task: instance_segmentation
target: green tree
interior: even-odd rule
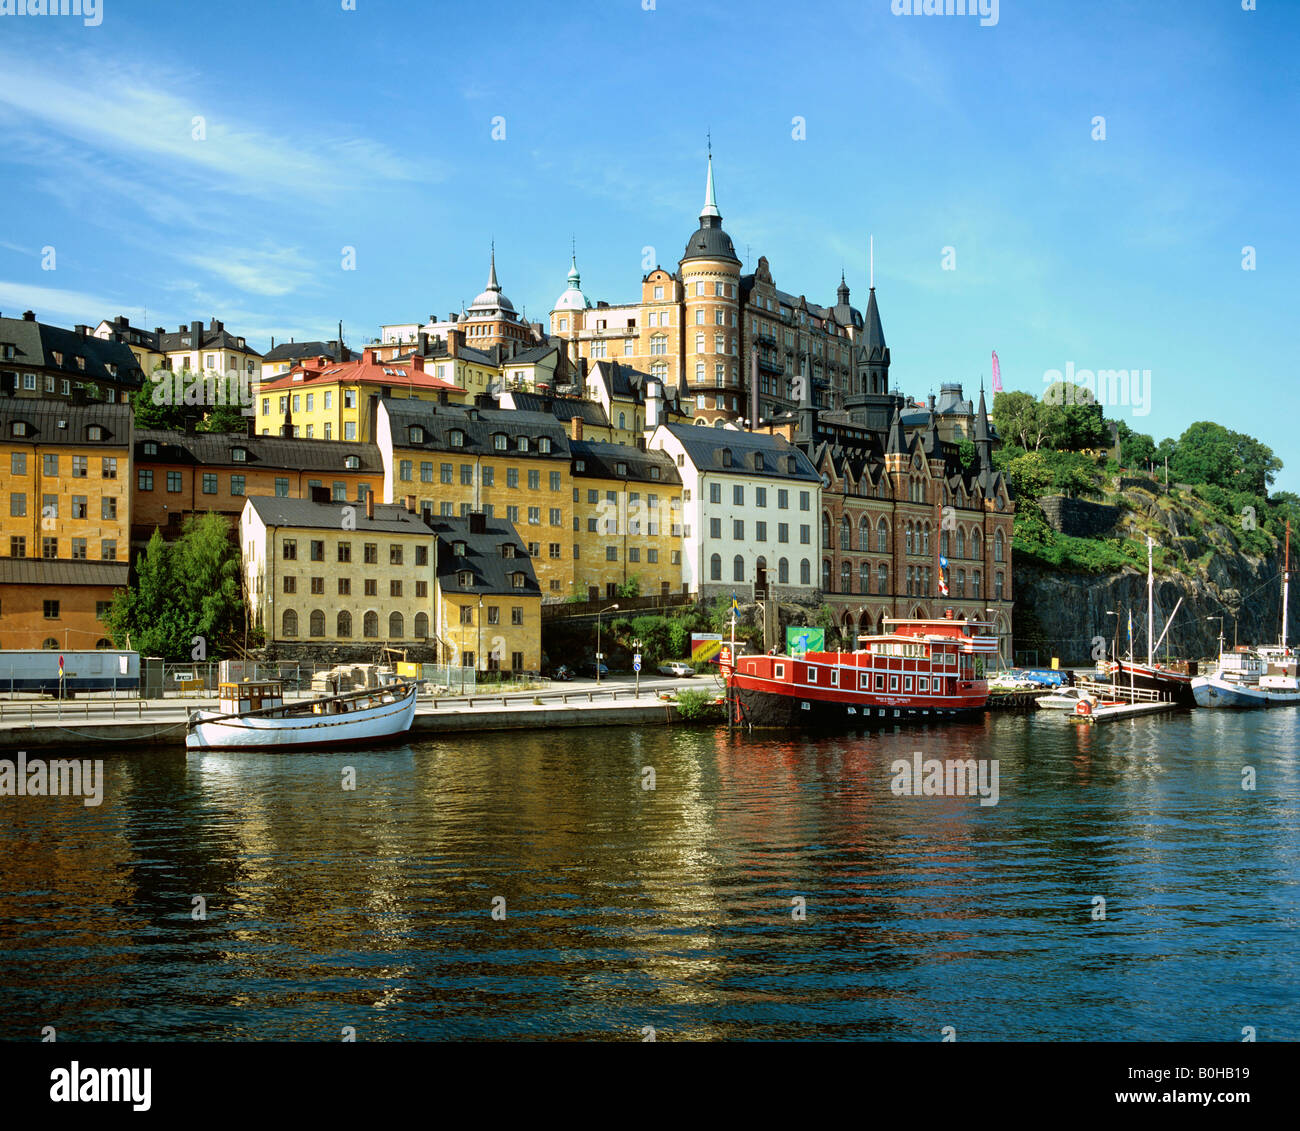
[[[225,404],[212,407],[200,423],[196,426],[196,430],[211,433],[244,433],[250,418],[243,415],[238,405]]]
[[[169,403],[172,397],[172,370],[155,369],[151,379],[145,381],[142,387],[132,394],[132,400],[135,428],[178,431],[183,430],[187,419],[197,419],[199,414],[195,407]],[[156,396],[160,399],[166,397],[161,403],[156,403]]]
[[[1048,437],[1048,417],[1045,406],[1029,393],[1015,391],[997,393],[993,398],[992,421],[999,437],[1006,443],[1013,443],[1025,450],[1038,450]]]
[[[1156,445],[1152,436],[1134,431],[1124,420],[1117,421],[1120,443],[1120,462],[1124,467],[1144,469],[1156,460]]]
[[[1181,482],[1206,483],[1263,496],[1283,465],[1270,448],[1252,437],[1229,429],[1215,422],[1199,421],[1189,426],[1179,439],[1170,460],[1170,474]]]

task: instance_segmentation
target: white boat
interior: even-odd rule
[[[1083,692],[1074,687],[1061,687],[1045,693],[1034,698],[1038,707],[1044,709],[1073,711],[1083,697]]]
[[[281,684],[272,680],[220,684],[218,711],[195,711],[189,719],[186,748],[203,750],[313,748],[375,743],[407,732],[413,723],[418,684],[392,683],[383,686],[285,704]]]
[[[1288,520],[1286,534],[1286,546],[1282,578],[1282,616],[1281,639],[1279,645],[1254,648],[1239,646],[1229,652],[1224,649],[1222,632],[1220,636],[1219,668],[1208,676],[1192,680],[1192,690],[1198,706],[1225,709],[1243,709],[1300,705],[1300,656],[1288,644],[1289,546],[1290,525]]]

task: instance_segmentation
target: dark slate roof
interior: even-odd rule
[[[503,357],[502,361],[503,365],[535,363],[558,351],[558,345],[540,345],[520,351],[511,357]]]
[[[516,411],[551,413],[556,419],[567,423],[575,417],[581,417],[585,425],[600,428],[610,428],[610,421],[601,403],[573,397],[551,397],[540,394],[525,392],[512,392],[512,396]]]
[[[635,447],[596,441],[570,441],[574,476],[624,480],[669,486],[680,486],[681,480],[674,462],[669,454],[660,450],[643,451]],[[618,474],[617,465],[627,465],[625,474]],[[653,477],[652,468],[658,468],[658,479]],[[583,462],[583,468],[577,467],[579,461]]]
[[[665,425],[668,432],[681,442],[688,456],[697,468],[715,471],[726,470],[738,474],[763,475],[773,478],[820,482],[820,476],[804,453],[780,436],[702,426]],[[724,469],[720,459],[723,448],[731,449],[732,467]],[[761,452],[765,458],[765,469],[757,470],[753,464],[753,455]],[[790,472],[785,457],[795,457],[795,470]]]
[[[356,532],[379,532],[414,534],[429,534],[429,528],[421,516],[407,511],[404,506],[392,504],[375,504],[375,519],[368,518],[365,505],[361,503],[315,502],[308,499],[297,499],[269,496],[250,496],[246,502],[268,526],[338,530],[340,526],[340,511],[345,507],[353,507]]]
[[[696,258],[729,259],[739,263],[731,237],[722,229],[720,218],[714,217],[702,217],[699,229],[691,234],[681,259],[684,261]]]
[[[135,432],[135,458],[137,462],[271,468],[310,471],[342,471],[347,456],[357,456],[360,466],[350,470],[383,474],[382,457],[376,444],[341,441],[267,436],[247,436],[242,433],[191,433],[144,429]],[[158,454],[145,455],[143,445],[146,441],[158,444]],[[247,457],[241,461],[233,459],[230,452],[235,448],[243,448]]]
[[[181,327],[175,332],[163,332],[159,345],[162,352],[184,351],[206,349],[239,351],[259,358],[263,356],[243,339],[227,331],[221,321],[214,319],[206,326],[196,320],[188,326]],[[184,343],[186,338],[190,338],[190,344]]]
[[[129,564],[125,563],[82,560],[23,558],[0,558],[0,584],[28,584],[46,586],[88,585],[126,587],[128,583]]]
[[[483,533],[470,533],[470,518],[438,517],[430,520],[428,526],[437,537],[437,576],[443,593],[486,595],[540,596],[541,592],[530,557],[514,526],[505,520],[485,519]],[[469,586],[461,586],[459,573],[467,569],[473,573],[473,583]],[[526,576],[523,588],[515,588],[510,575],[520,571]],[[515,557],[503,557],[501,547],[505,544],[514,545]],[[466,554],[462,557],[453,553],[456,542],[465,542]]]
[[[130,405],[94,402],[79,405],[63,399],[11,397],[0,397],[0,436],[7,442],[38,442],[44,445],[96,445],[108,448],[127,446],[131,435],[132,410]],[[28,435],[16,438],[11,426],[16,420],[28,423]],[[105,436],[95,441],[88,438],[88,430],[93,424],[104,428]]]
[[[643,372],[621,364],[614,359],[596,361],[588,376],[599,380],[612,398],[630,399],[643,404],[649,376]]]
[[[124,389],[135,389],[142,386],[145,376],[134,355],[125,344],[34,321],[0,317],[0,346],[14,347],[14,358],[5,358],[0,350],[0,368],[21,371],[28,368],[57,373],[72,380]],[[77,358],[84,358],[84,367],[78,365]],[[55,356],[61,354],[61,363]]]
[[[263,356],[263,363],[270,363],[288,361],[297,361],[303,358],[328,357],[337,362],[354,360],[356,356],[353,351],[334,340],[328,341],[290,342],[276,346]]]
[[[393,431],[393,446],[406,449],[415,448],[469,454],[525,455],[534,458],[569,459],[569,445],[565,429],[551,413],[504,409],[486,409],[460,405],[442,405],[415,399],[379,398],[379,403],[387,412]],[[494,434],[503,433],[512,441],[509,454],[495,449]],[[416,425],[423,427],[425,435],[423,442],[412,442],[409,429]],[[464,444],[458,448],[451,445],[449,435],[455,429],[464,434]],[[530,441],[528,452],[518,452],[515,445],[519,437],[527,437]],[[544,437],[550,440],[550,453],[539,452],[536,442]]]

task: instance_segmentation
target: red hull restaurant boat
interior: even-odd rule
[[[728,700],[733,722],[741,726],[794,728],[892,725],[904,721],[930,721],[954,719],[982,712],[988,696],[988,681],[975,673],[975,658],[997,654],[997,636],[986,633],[990,623],[948,619],[885,619],[884,635],[859,637],[862,648],[849,652],[811,652],[798,656],[776,655],[742,656],[733,664],[729,650],[721,652],[719,662],[728,685]]]

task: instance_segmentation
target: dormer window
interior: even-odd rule
[[[358,456],[354,455],[349,455],[344,457],[344,468],[348,470],[358,470],[360,465],[360,460]]]
[[[538,439],[538,449],[541,454],[549,454],[551,451],[551,440],[547,437],[543,437]]]
[[[104,428],[98,425],[90,425],[87,430],[87,437],[91,440],[101,440],[105,438],[106,434]]]
[[[106,366],[108,374],[112,377],[116,377],[117,373],[117,366],[111,363]]]
[[[12,360],[16,355],[16,350],[14,345],[6,343],[0,349],[0,355],[6,360]]]
[[[787,459],[787,469],[790,474],[795,474],[797,471],[797,459],[793,456],[789,456]]]
[[[451,447],[460,448],[464,446],[464,441],[465,437],[463,432],[457,429],[452,429],[449,434],[449,442]]]
[[[501,556],[508,559],[516,557],[516,546],[512,543],[505,543],[501,545]]]
[[[230,453],[232,462],[245,462],[247,455],[246,449],[239,447],[233,447]]]
[[[724,468],[730,468],[732,465],[732,454],[730,448],[723,448],[720,453],[721,457],[721,463]]]
[[[513,587],[516,589],[521,589],[525,587],[526,581],[526,575],[522,572],[515,572],[511,574]]]
[[[753,460],[754,466],[754,470],[759,471],[765,471],[765,462],[763,452],[755,452]]]
[[[525,452],[529,451],[529,442],[527,436],[520,436],[518,439],[518,450],[521,452]]]
[[[650,469],[650,478],[653,480],[659,480],[661,477],[661,469],[657,466],[652,466]]]
[[[465,557],[467,552],[467,544],[463,541],[457,541],[453,543],[453,554],[457,557]]]
[[[628,466],[625,462],[616,463],[616,475],[620,477],[626,478],[628,471]]]
[[[574,470],[577,472],[581,472],[585,471],[585,461],[580,459],[574,461]]]
[[[11,425],[11,435],[18,437],[26,436],[30,435],[29,425],[24,421],[14,421]]]
[[[498,433],[493,436],[494,449],[500,451],[505,451],[508,447],[508,438],[506,434],[502,433]]]
[[[473,584],[473,571],[463,570],[458,572],[458,583],[461,588],[470,588]]]
[[[425,439],[423,426],[417,425],[411,425],[408,431],[408,436],[410,444],[423,444]]]
[[[158,447],[157,442],[147,441],[142,443],[142,454],[150,456],[156,456],[158,452]]]
[[[62,367],[63,363],[63,354],[59,351],[52,351],[52,357],[56,366]]]
[[[84,371],[85,367],[85,360],[84,356],[77,355],[75,359],[76,364],[78,369]]]

